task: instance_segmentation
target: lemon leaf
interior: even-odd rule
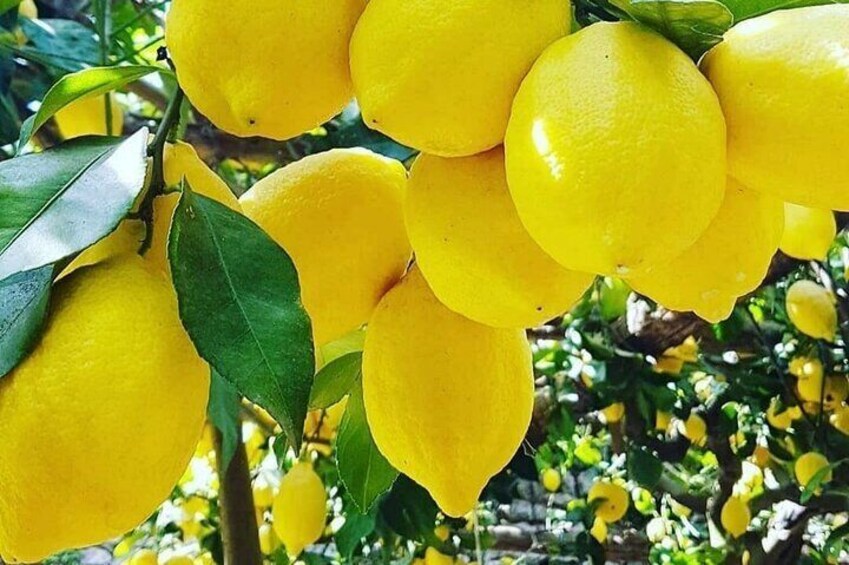
[[[412,540],[437,546],[440,542],[434,533],[434,525],[439,508],[426,489],[422,487],[405,475],[401,474],[397,479],[388,494],[380,504],[381,518],[394,532],[403,537]]]
[[[50,292],[53,270],[52,264],[38,269],[18,274],[0,282],[0,379],[7,374],[25,357],[36,338],[46,315]]]
[[[240,440],[240,396],[237,390],[225,379],[212,368],[209,403],[207,412],[210,422],[221,432],[221,451],[217,461],[219,470],[222,474],[228,469]]]
[[[334,540],[341,556],[350,559],[361,540],[375,530],[376,520],[374,514],[362,514],[355,512],[349,510],[346,514],[346,519],[344,525],[335,533]]]
[[[761,15],[775,10],[836,3],[845,3],[847,0],[737,0],[721,0],[725,4],[733,14],[736,21]]]
[[[352,499],[362,513],[367,513],[379,495],[385,492],[390,488],[399,474],[380,453],[373,439],[367,423],[361,385],[358,380],[357,386],[351,391],[343,419],[341,423],[337,440],[337,464],[340,477]]]
[[[325,409],[335,404],[348,394],[355,382],[361,376],[362,362],[362,352],[352,352],[330,362],[318,372],[315,378],[311,393],[310,404],[310,409]]]
[[[659,483],[663,472],[663,464],[659,458],[650,452],[640,447],[635,447],[629,452],[628,457],[627,464],[629,476],[645,488],[652,489]]]
[[[84,138],[65,143],[41,153],[14,158],[0,163],[0,210],[4,211],[0,225],[0,281],[13,274],[38,268],[64,259],[92,245],[113,231],[130,210],[144,185],[146,166],[145,153],[148,133],[145,127],[124,141],[114,138]]]
[[[283,428],[291,444],[297,448],[300,444],[314,371],[314,355],[310,320],[300,301],[300,288],[295,267],[287,253],[249,219],[212,199],[194,193],[186,183],[173,218],[169,239],[168,251],[174,285],[177,292],[181,320],[201,356],[243,396],[266,410]]]

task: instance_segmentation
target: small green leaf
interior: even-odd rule
[[[634,447],[629,453],[627,463],[629,476],[639,483],[643,487],[650,489],[654,488],[659,482],[663,472],[663,463],[658,457],[641,447]]]
[[[847,3],[847,0],[721,0],[730,9],[734,16],[736,21],[753,17],[767,13],[776,10],[837,3]]]
[[[13,274],[38,268],[61,260],[86,248],[112,232],[131,209],[145,183],[147,130],[143,129],[124,141],[117,138],[92,137],[77,139],[41,153],[14,158],[0,163],[0,247],[0,280]]]
[[[65,71],[72,72],[100,63],[100,52],[98,42],[93,30],[77,21],[66,19],[52,19],[42,18],[35,20],[20,18],[19,23],[24,34],[29,39],[29,44],[22,46],[13,46],[13,50],[22,57],[44,65]]]
[[[720,0],[610,0],[611,4],[623,10],[637,21],[655,30],[673,42],[694,59],[698,59],[708,49],[721,41],[723,35],[733,24],[734,18],[730,10]]]
[[[432,542],[435,537],[433,530],[436,517],[439,510],[429,493],[407,476],[402,474],[398,477],[387,496],[381,501],[380,508],[381,517],[390,528],[399,535],[405,538],[423,543]]]
[[[22,0],[0,0],[0,14],[3,14],[14,8],[17,8],[21,1]]]
[[[374,514],[362,514],[355,512],[347,511],[344,524],[333,537],[340,555],[344,558],[350,559],[353,553],[363,538],[374,532],[376,521]]]
[[[240,425],[240,406],[241,398],[237,390],[225,379],[212,368],[209,404],[207,412],[210,422],[221,432],[221,451],[218,462],[219,472],[226,472],[238,446],[241,438]]]
[[[362,513],[367,513],[379,495],[387,491],[392,485],[398,475],[398,473],[381,454],[375,444],[367,423],[361,385],[359,383],[351,392],[337,438],[337,462],[340,478],[354,502]]]
[[[362,352],[353,352],[334,360],[321,369],[316,375],[312,388],[310,402],[310,409],[326,409],[340,401],[347,395],[361,374]]]
[[[52,264],[38,269],[18,274],[0,282],[0,378],[6,375],[25,357],[36,338],[45,318],[48,305],[53,272]]]
[[[187,184],[174,214],[169,240],[168,253],[182,321],[200,355],[245,397],[266,410],[280,423],[293,446],[299,448],[314,374],[314,355],[310,320],[300,301],[300,288],[294,264],[284,250],[250,220],[220,203],[192,192]]]
[[[153,72],[171,72],[164,68],[142,65],[106,67],[89,68],[78,72],[66,75],[57,81],[46,94],[37,112],[25,121],[21,129],[18,145],[19,152],[26,145],[31,138],[58,110],[78,99],[90,96],[101,95],[124,86],[141,78]]]
[[[816,494],[817,494],[826,477],[832,474],[835,469],[845,462],[845,460],[841,460],[830,464],[818,470],[810,479],[806,485],[800,497],[800,503],[805,504]]]

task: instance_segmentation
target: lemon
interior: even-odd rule
[[[728,165],[730,174],[750,188],[764,191],[793,203],[825,209],[849,210],[849,163],[844,159],[842,150],[849,142],[849,108],[845,104],[846,85],[849,80],[849,69],[842,54],[849,49],[849,5],[833,5],[775,11],[740,23],[725,34],[724,40],[706,55],[703,61],[703,69],[717,92],[728,124]]]
[[[145,236],[145,225],[141,220],[128,219],[121,222],[113,232],[78,255],[61,274],[60,279],[81,268],[94,265],[127,254],[135,253],[140,247]]]
[[[316,343],[320,346],[341,337],[364,324],[381,298],[403,274],[411,254],[403,217],[403,200],[406,187],[406,171],[400,163],[363,149],[337,149],[312,155],[285,167],[259,181],[240,200],[246,215],[258,224],[288,252],[298,271],[304,305],[312,320]]]
[[[54,117],[60,133],[64,139],[69,139],[89,135],[121,135],[123,124],[123,111],[114,94],[110,95],[89,96],[76,100],[58,111]],[[106,102],[106,96],[109,98],[112,127],[107,133]]]
[[[771,455],[768,448],[762,445],[755,446],[752,456],[752,458],[757,466],[762,469],[768,467],[771,460]]]
[[[800,456],[796,461],[794,465],[794,471],[797,482],[804,488],[819,471],[829,465],[827,458],[821,454],[816,452],[809,452]],[[828,471],[820,483],[825,483],[832,480],[832,472]]]
[[[839,406],[830,417],[830,422],[837,430],[846,435],[849,435],[849,407],[845,406]]]
[[[297,462],[282,479],[272,510],[274,531],[285,546],[287,553],[292,556],[297,556],[308,546],[319,540],[324,530],[327,510],[326,508],[327,498],[323,483],[310,464],[305,462]]]
[[[20,17],[31,19],[38,19],[38,9],[36,5],[34,0],[22,0],[18,6],[18,13]]]
[[[682,429],[682,433],[693,445],[700,445],[706,437],[707,433],[707,427],[706,423],[702,417],[695,413],[691,413],[688,418],[683,424]]]
[[[351,72],[355,90],[366,124],[405,144],[431,154],[445,156],[469,156],[500,145],[504,136],[512,101],[521,81],[536,58],[549,44],[569,32],[571,16],[569,0],[463,0],[371,0],[357,25],[351,44]]]
[[[434,534],[439,540],[444,542],[447,541],[451,534],[450,528],[446,524],[441,524],[434,529]]]
[[[280,546],[281,542],[274,531],[271,525],[267,524],[261,524],[258,529],[260,550],[265,555],[270,555],[276,551]]]
[[[273,488],[265,482],[254,481],[252,488],[253,503],[255,507],[264,508],[271,507],[274,497]]]
[[[727,318],[731,314],[738,298],[756,289],[761,284],[779,244],[783,227],[783,204],[777,199],[745,188],[729,178],[725,197],[719,212],[695,244],[673,260],[648,270],[645,274],[635,276],[629,280],[633,288],[671,310],[692,311],[706,320],[715,323]]]
[[[796,356],[791,359],[787,368],[791,374],[800,379],[804,378],[809,379],[822,380],[824,372],[822,362],[816,358],[801,356]]]
[[[726,532],[736,539],[745,533],[751,520],[751,512],[746,502],[736,495],[728,498],[722,507],[720,515],[721,523]]]
[[[670,412],[658,410],[656,413],[655,428],[657,431],[666,432],[671,424],[672,419],[672,415]]]
[[[606,522],[602,519],[598,517],[595,517],[592,526],[590,530],[590,535],[594,538],[600,543],[605,543],[608,535],[608,526]]]
[[[806,280],[801,280],[792,284],[786,294],[786,309],[790,320],[800,332],[814,338],[833,341],[837,327],[837,314],[831,293],[823,287],[812,281]]]
[[[773,400],[767,410],[766,417],[769,424],[773,427],[780,430],[786,430],[791,426],[794,420],[793,415],[790,410],[785,409],[784,411],[778,413],[778,403]]]
[[[784,209],[785,224],[782,238],[779,248],[788,256],[803,260],[824,260],[837,232],[835,216],[831,210],[809,208],[789,203],[786,203]]]
[[[426,550],[424,560],[424,565],[453,565],[454,561],[453,557],[443,554],[433,547],[428,547]]]
[[[127,561],[127,565],[158,565],[158,556],[156,552],[150,549],[141,549],[132,555]]]
[[[449,310],[434,296],[418,269],[414,269],[382,299],[369,324],[363,359],[363,389],[367,419],[377,447],[393,466],[426,488],[444,512],[453,517],[460,517],[472,510],[485,484],[510,461],[522,441],[530,423],[534,391],[530,349],[523,330],[499,329],[476,323]]]
[[[551,45],[536,62],[516,95],[505,139],[507,179],[518,213],[533,238],[556,260],[569,269],[626,278],[648,267],[671,260],[693,245],[719,210],[725,187],[725,126],[716,96],[691,59],[668,41],[636,23],[596,23]]]
[[[166,144],[163,151],[163,173],[165,185],[172,188],[180,186],[184,178],[193,192],[211,198],[237,211],[241,210],[238,200],[225,182],[201,160],[193,147],[187,143],[178,141],[174,144]],[[155,197],[153,204],[153,231],[150,248],[145,256],[158,268],[164,272],[171,272],[167,256],[167,244],[172,219],[181,194],[173,193]]]
[[[260,136],[276,139],[288,139],[315,128],[342,110],[353,96],[348,61],[348,45],[356,22],[366,4],[366,0],[259,0],[235,3],[224,0],[176,0],[171,3],[166,22],[166,43],[176,68],[179,83],[194,106],[218,127],[239,137]]]
[[[560,473],[555,468],[547,468],[542,472],[541,479],[541,483],[546,490],[550,492],[556,492],[559,490],[562,481]]]
[[[123,534],[145,520],[171,492],[191,458],[203,426],[209,389],[209,369],[197,356],[179,321],[176,298],[168,282],[148,269],[140,257],[132,255],[76,272],[56,285],[51,313],[43,337],[34,352],[0,383],[0,485],[0,558],[7,561],[36,562],[57,551],[96,544]]]
[[[526,232],[513,205],[505,177],[503,151],[500,147],[471,157],[449,159],[427,155],[419,156],[412,168],[405,208],[406,225],[418,266],[436,296],[449,308],[477,322],[497,327],[533,327],[548,321],[571,307],[593,282],[592,275],[565,270],[545,253]]]
[[[627,511],[629,504],[629,499],[627,491],[621,486],[617,484],[605,481],[600,481],[593,484],[588,493],[588,502],[599,501],[598,505],[595,510],[596,517],[600,518],[608,524],[616,522],[623,518]]]
[[[624,403],[618,402],[612,404],[601,410],[601,414],[603,415],[604,419],[607,424],[614,424],[620,421],[625,414],[625,408]]]
[[[178,555],[180,556],[175,556],[168,559],[163,565],[194,565],[194,560],[188,556],[182,555]]]

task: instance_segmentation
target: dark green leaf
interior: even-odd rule
[[[61,108],[80,98],[99,95],[120,88],[153,72],[166,72],[166,69],[153,66],[137,65],[135,66],[107,67],[91,68],[64,76],[52,86],[45,96],[38,111],[26,121],[22,127],[18,144],[19,151],[23,148],[34,134]]]
[[[435,520],[439,509],[428,492],[422,487],[405,475],[400,475],[387,496],[381,501],[380,508],[381,517],[394,532],[405,538],[423,543],[435,537],[433,533]]]
[[[662,34],[695,59],[699,57],[712,46],[720,42],[725,31],[729,29],[735,20],[731,12],[720,0],[610,0],[612,4],[621,9],[638,21]]]
[[[35,270],[18,274],[0,282],[0,379],[7,374],[25,357],[36,338],[44,320],[49,299],[53,270],[52,264]]]
[[[338,551],[343,558],[350,559],[353,553],[363,538],[367,536],[374,530],[376,522],[374,514],[362,514],[349,511],[346,515],[345,523],[338,531],[334,537]]]
[[[348,394],[361,373],[362,357],[362,352],[353,352],[334,360],[321,369],[315,377],[311,392],[310,409],[325,409],[335,404]]]
[[[211,375],[211,382],[209,403],[207,412],[210,422],[221,432],[221,451],[218,462],[219,471],[223,473],[227,470],[241,438],[240,425],[240,406],[241,398],[237,390],[225,379],[212,368]]]
[[[0,163],[0,258],[0,280],[13,274],[37,268],[66,258],[86,248],[112,232],[131,209],[145,183],[147,130],[143,129],[124,141],[117,138],[93,137],[77,139],[41,153],[14,158]]]
[[[65,19],[45,19],[31,20],[23,17],[19,22],[23,32],[32,44],[20,47],[17,51],[21,56],[51,67],[73,72],[100,63],[99,46],[93,30],[76,21]]]
[[[660,459],[650,452],[640,447],[634,447],[629,453],[627,463],[629,476],[639,483],[643,487],[650,489],[654,488],[658,483],[661,477],[663,470],[663,464]]]
[[[22,0],[0,0],[0,14],[3,14],[14,8],[17,8],[21,1]]]
[[[186,186],[173,218],[168,248],[173,280],[178,296],[181,319],[201,356],[208,362],[244,396],[266,410],[280,423],[294,447],[299,447],[314,373],[314,355],[310,320],[300,301],[300,288],[294,264],[284,250],[250,220],[216,201],[194,193]]]
[[[362,513],[367,513],[379,495],[388,490],[396,479],[398,473],[381,454],[375,444],[367,423],[361,385],[359,383],[351,392],[337,438],[337,461],[340,478],[351,497]]]

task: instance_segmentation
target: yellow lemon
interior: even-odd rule
[[[809,452],[800,456],[796,461],[794,465],[794,471],[797,481],[802,487],[806,487],[813,477],[822,469],[829,465],[827,458],[821,454],[816,452]],[[828,471],[820,483],[825,483],[831,481],[832,477],[832,472]]]
[[[297,556],[308,546],[319,540],[325,528],[327,498],[323,483],[310,464],[305,462],[297,462],[282,479],[272,510],[274,531],[285,546],[287,553],[292,556]]]
[[[746,502],[738,496],[732,496],[723,504],[720,515],[721,523],[726,532],[736,539],[745,533],[751,520],[751,512]]]
[[[764,191],[793,203],[826,209],[849,210],[849,163],[844,159],[842,150],[849,142],[849,108],[845,103],[846,85],[849,80],[849,69],[842,55],[849,47],[849,5],[833,5],[775,11],[740,23],[725,34],[723,41],[707,54],[703,61],[703,68],[717,93],[728,124],[728,165],[730,174],[750,188]]]
[[[789,363],[788,369],[790,373],[798,378],[809,378],[821,381],[823,377],[823,366],[820,360],[815,358],[800,356],[795,356]]]
[[[685,437],[689,439],[692,444],[699,445],[703,442],[707,434],[707,427],[706,423],[702,417],[695,413],[691,413],[688,418],[683,424],[682,428],[682,432]]]
[[[757,466],[761,468],[766,468],[769,464],[771,460],[771,455],[768,448],[762,445],[755,446],[752,456],[752,458]]]
[[[261,508],[269,508],[273,504],[274,496],[273,488],[265,482],[254,481],[252,488],[252,493],[254,506]]]
[[[128,219],[121,222],[113,232],[78,255],[64,271],[59,278],[64,277],[83,267],[95,265],[126,254],[136,253],[139,249],[145,236],[145,225],[141,220]]]
[[[628,281],[635,290],[651,298],[671,310],[690,311],[711,322],[719,322],[730,315],[738,298],[756,289],[762,281],[779,244],[783,227],[783,204],[777,199],[745,188],[729,178],[725,197],[719,212],[695,244],[673,260],[648,270],[644,274],[635,276]]]
[[[440,304],[416,267],[382,299],[369,324],[363,359],[363,389],[367,419],[377,447],[392,465],[426,488],[446,515],[460,517],[472,510],[486,482],[510,461],[524,437],[530,422],[534,391],[530,349],[523,330],[497,329],[474,322],[453,312]],[[477,375],[486,375],[485,381],[478,380]]]
[[[441,553],[436,549],[432,547],[428,547],[426,550],[424,560],[424,565],[453,565],[454,561],[453,557]]]
[[[837,327],[837,313],[831,294],[823,287],[812,281],[806,280],[801,280],[792,284],[786,294],[786,309],[790,320],[799,331],[811,337],[828,341],[833,341]]]
[[[37,6],[34,0],[22,0],[18,6],[18,13],[20,17],[31,19],[37,19],[39,14]]]
[[[156,552],[150,549],[141,549],[132,555],[127,561],[127,565],[158,565],[158,556]]]
[[[614,523],[620,520],[626,513],[629,506],[629,499],[627,491],[621,486],[617,484],[605,481],[601,481],[593,484],[588,493],[587,499],[591,503],[596,500],[600,501],[595,511],[595,515],[603,520],[607,523]]]
[[[503,138],[513,98],[523,77],[545,47],[569,32],[571,16],[569,0],[463,0],[371,0],[357,25],[351,44],[351,70],[356,94],[366,124],[405,144],[435,155],[464,156],[479,153],[500,144]]]
[[[608,526],[606,522],[597,515],[594,519],[592,526],[590,530],[590,535],[594,538],[600,543],[605,543],[608,535]]]
[[[0,383],[0,485],[0,558],[9,561],[38,561],[56,551],[93,545],[123,534],[145,520],[170,493],[188,464],[203,428],[209,388],[209,368],[198,357],[178,318],[176,297],[167,281],[149,269],[139,256],[131,255],[69,275],[56,286],[51,313],[42,339],[32,354]]]
[[[183,555],[175,556],[168,559],[163,565],[194,565],[194,560],[190,557]]]
[[[620,421],[625,414],[625,408],[624,403],[618,402],[608,406],[601,411],[605,421],[608,424],[614,424]]]
[[[276,139],[288,139],[315,128],[342,110],[353,96],[348,63],[348,46],[355,24],[366,4],[366,0],[261,0],[233,3],[226,0],[174,0],[171,5],[166,22],[166,43],[176,67],[178,80],[192,104],[218,127],[237,136],[259,136]]]
[[[109,95],[91,96],[81,98],[60,109],[54,116],[60,133],[64,139],[69,139],[89,135],[121,135],[123,124],[123,111],[114,94]],[[107,132],[106,101],[106,96],[109,96],[112,129]]]
[[[634,22],[596,23],[553,44],[542,54],[524,80],[514,102],[505,140],[507,178],[518,213],[532,237],[558,262],[570,269],[626,278],[645,268],[671,260],[693,245],[719,210],[725,187],[725,123],[715,94],[689,57],[665,39]]]
[[[830,422],[837,430],[846,435],[849,435],[849,407],[840,405],[830,417]]]
[[[505,177],[503,152],[500,147],[472,157],[450,159],[425,155],[419,156],[412,168],[405,208],[406,225],[419,268],[436,296],[449,308],[477,322],[497,327],[532,327],[548,321],[571,307],[593,282],[592,275],[566,270],[545,253],[526,232],[513,205]]]
[[[447,541],[451,534],[450,528],[447,525],[443,524],[438,526],[434,530],[434,534],[439,540],[444,542]]]
[[[671,424],[672,419],[672,415],[670,412],[658,410],[656,413],[655,429],[658,431],[666,432]]]
[[[774,398],[767,409],[766,416],[768,423],[773,427],[780,430],[785,430],[789,428],[797,417],[801,417],[801,412],[798,407],[794,407],[796,410],[789,408],[779,412],[779,404]]]
[[[237,211],[241,210],[238,200],[225,182],[201,160],[193,147],[186,143],[178,141],[174,144],[166,144],[163,151],[163,166],[164,180],[167,187],[178,187],[185,178],[192,191],[215,200]],[[153,204],[153,231],[150,248],[146,256],[155,266],[164,272],[171,272],[167,256],[167,243],[172,218],[180,197],[176,192],[157,197]]]
[[[258,529],[260,549],[264,555],[270,555],[276,551],[280,546],[281,542],[274,531],[271,525],[267,524],[261,524]]]
[[[809,208],[789,203],[784,205],[784,216],[785,220],[783,236],[779,247],[788,256],[803,260],[824,260],[831,245],[836,236],[837,229],[834,215],[831,210]]]
[[[307,157],[283,168],[260,181],[240,198],[245,214],[257,223],[288,252],[298,271],[304,305],[311,317],[317,345],[322,345],[341,337],[366,323],[380,299],[403,274],[411,254],[403,217],[403,201],[406,184],[406,171],[400,163],[363,149],[336,149]]]
[[[541,483],[546,490],[550,492],[557,492],[561,485],[561,476],[557,469],[551,468],[547,468],[542,472],[541,479]]]

